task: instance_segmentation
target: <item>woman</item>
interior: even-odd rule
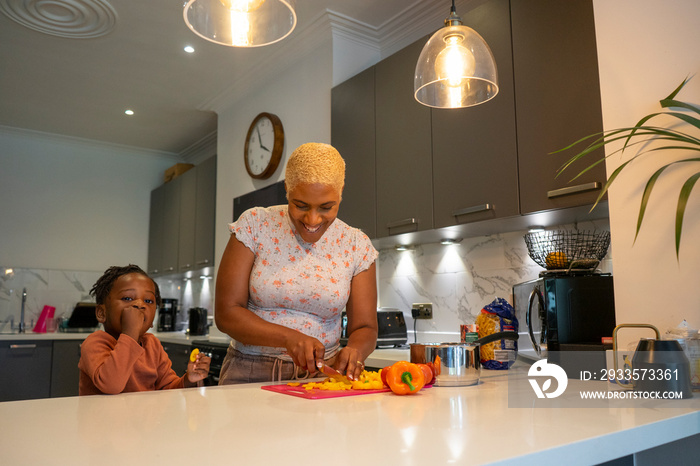
[[[222,258],[217,276],[215,317],[217,328],[234,338],[222,365],[220,384],[226,384],[304,378],[314,374],[323,361],[353,378],[358,378],[364,367],[364,360],[375,349],[377,335],[375,258],[379,255],[365,234],[337,219],[344,184],[345,164],[338,151],[328,144],[308,143],[296,149],[288,159],[285,180],[288,204],[266,208],[254,208],[245,212],[229,228],[232,234]],[[340,318],[344,307],[348,317],[348,344],[341,350],[339,343],[341,329]]]

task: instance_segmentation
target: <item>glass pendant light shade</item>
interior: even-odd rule
[[[414,94],[417,101],[424,105],[439,108],[461,108],[481,104],[495,97],[498,92],[497,68],[492,52],[482,37],[475,30],[463,25],[453,10],[451,16],[445,21],[446,26],[435,33],[428,41],[422,50],[416,66],[414,81]]]
[[[280,41],[289,35],[296,26],[297,19],[294,7],[294,0],[187,0],[184,6],[183,16],[186,24],[194,33],[205,39],[218,44],[237,47],[257,47],[271,44]]]

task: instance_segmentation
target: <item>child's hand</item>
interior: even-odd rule
[[[122,332],[133,338],[134,340],[138,341],[142,329],[144,325],[145,315],[143,311],[136,307],[129,307],[122,310],[121,319]]]
[[[195,362],[188,362],[186,380],[193,384],[206,378],[208,375],[210,367],[211,357],[207,356],[202,353],[197,353]]]

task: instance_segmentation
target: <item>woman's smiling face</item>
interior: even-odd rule
[[[337,217],[341,195],[336,189],[326,184],[316,183],[311,184],[301,183],[287,193],[289,216],[296,230],[305,242],[314,243],[318,241]]]

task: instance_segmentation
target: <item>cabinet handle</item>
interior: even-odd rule
[[[465,208],[453,211],[452,215],[455,217],[463,215],[475,213],[492,210],[494,205],[488,204],[479,205]]]
[[[547,192],[547,197],[551,199],[552,198],[568,195],[582,192],[600,189],[601,185],[598,181],[594,182],[586,183],[579,185],[556,189]]]
[[[155,269],[151,271],[150,270],[149,274],[156,274],[160,271],[157,269]]]
[[[414,218],[409,218],[401,220],[400,220],[388,223],[386,227],[390,229],[402,226],[412,225],[418,223],[416,219]]]
[[[168,267],[167,270],[168,271],[173,271],[174,269],[174,267],[170,266],[172,267]]]
[[[198,265],[202,265],[209,264],[209,260],[207,259],[203,259],[205,260],[197,261],[196,264]]]
[[[38,346],[35,344],[12,344],[11,346],[10,344],[10,349],[34,349]]]
[[[186,264],[181,267],[183,269],[187,269],[191,268],[191,264]]]

